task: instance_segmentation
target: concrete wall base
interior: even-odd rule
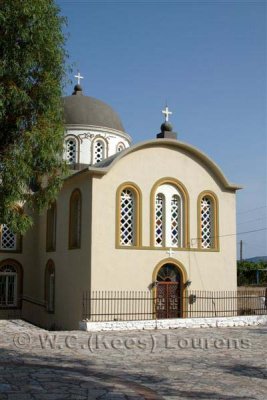
[[[252,316],[247,316],[203,318],[170,319],[154,320],[126,321],[93,322],[84,320],[79,323],[79,329],[85,331],[120,331],[143,330],[168,329],[188,328],[229,327],[234,327],[262,325],[267,324],[267,315]]]

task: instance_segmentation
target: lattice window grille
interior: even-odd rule
[[[67,161],[68,164],[72,164],[76,163],[77,145],[76,140],[74,139],[68,139],[66,143],[66,147]]]
[[[211,248],[213,245],[213,237],[214,233],[213,228],[213,204],[212,200],[208,197],[203,197],[201,201],[201,242],[202,248]]]
[[[0,306],[8,307],[12,306],[16,306],[16,301],[17,279],[17,272],[13,265],[3,265],[0,269]]]
[[[12,233],[12,232],[8,227],[7,225],[3,224],[2,226],[1,233],[1,237],[0,248],[3,250],[16,250],[17,240],[17,235]]]
[[[104,143],[102,141],[98,141],[95,143],[94,150],[94,157],[95,163],[97,163],[103,160],[104,156]]]
[[[121,193],[120,200],[120,244],[123,245],[130,246],[134,245],[134,220],[135,206],[134,195],[132,191],[128,189],[124,189]]]
[[[180,200],[178,196],[174,195],[171,200],[171,240],[172,246],[180,246],[181,242],[181,213]]]
[[[0,273],[17,273],[16,268],[12,265],[7,264],[3,265],[0,269]]]
[[[155,213],[155,242],[156,246],[163,246],[163,239],[164,231],[163,233],[164,228],[163,224],[164,224],[163,220],[164,206],[164,198],[163,194],[157,194],[156,198]]]

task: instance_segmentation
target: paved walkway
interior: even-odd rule
[[[89,333],[76,331],[66,332],[49,332],[35,327],[20,320],[0,321],[0,400],[59,400],[64,399],[87,400],[152,400],[201,399],[216,400],[267,399],[266,373],[267,361],[266,355],[267,335],[267,327],[187,329],[160,331]]]

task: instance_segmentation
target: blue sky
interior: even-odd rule
[[[241,238],[244,243],[244,258],[267,254],[267,215],[266,202],[267,192],[266,81],[266,7],[265,1],[149,1],[82,1],[56,0],[63,15],[68,18],[68,36],[67,47],[70,57],[69,61],[75,73],[79,69],[84,78],[82,84],[85,94],[101,99],[111,105],[119,114],[127,131],[132,137],[134,142],[155,138],[163,119],[161,111],[167,101],[172,113],[171,122],[180,140],[194,145],[211,157],[222,169],[229,180],[244,186],[237,196],[237,232],[260,231],[237,235],[237,243]],[[74,80],[65,86],[65,94],[71,94]]]

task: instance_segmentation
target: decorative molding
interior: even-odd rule
[[[117,250],[118,249],[127,250],[144,250],[142,251],[150,250],[161,251],[165,252],[170,249],[170,246],[165,247],[151,246],[146,246],[132,247],[128,246],[116,245]],[[172,246],[171,248],[176,252],[215,252],[213,253],[219,252],[219,249],[208,249],[196,248],[188,247],[180,248]]]
[[[192,155],[196,160],[207,168],[210,173],[211,171],[217,181],[223,189],[230,192],[234,192],[237,190],[242,189],[242,187],[228,182],[228,181],[221,170],[216,164],[213,160],[211,160],[208,156],[192,146],[174,139],[156,139],[147,141],[131,146],[124,151],[118,154],[118,156],[113,159],[108,166],[109,167],[102,168],[102,172],[105,174],[109,172],[109,171],[115,164],[119,162],[121,158],[126,157],[128,154],[133,153],[142,149],[157,147],[162,147],[173,148],[178,150],[182,150],[186,155]],[[91,173],[95,173],[97,171],[91,170]]]
[[[66,132],[71,131],[77,131],[81,130],[86,132],[94,132],[94,131],[102,133],[102,132],[106,132],[108,134],[115,135],[120,137],[123,138],[128,141],[129,144],[131,144],[132,140],[131,136],[125,132],[120,131],[115,129],[104,127],[89,125],[88,126],[82,125],[66,125]]]
[[[111,139],[116,139],[116,136],[110,134],[104,133],[95,133],[85,132],[83,133],[77,134],[77,137],[80,139],[81,143],[86,139],[90,140],[92,142],[95,138],[100,137],[98,138],[103,138],[109,141]]]

